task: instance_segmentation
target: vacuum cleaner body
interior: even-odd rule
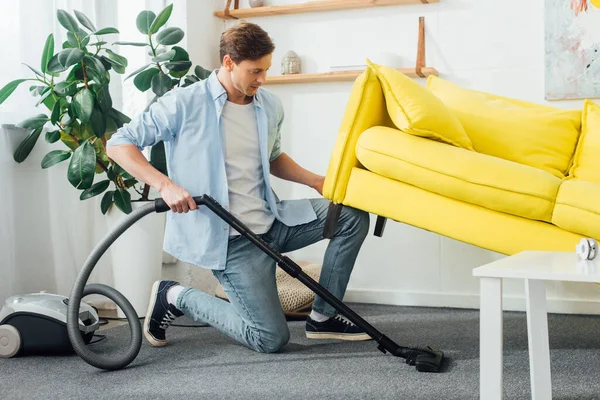
[[[50,355],[69,354],[74,352],[67,330],[67,317],[68,301],[66,297],[55,294],[43,293],[32,293],[32,294],[12,296],[6,299],[0,313],[0,357],[9,357],[38,354]],[[92,339],[95,332],[99,327],[99,319],[96,310],[84,302],[81,302],[79,314],[79,327],[83,340],[87,345]]]

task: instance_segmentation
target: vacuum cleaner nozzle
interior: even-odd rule
[[[403,356],[406,360],[407,364],[416,366],[417,371],[422,372],[439,372],[443,357],[443,352],[432,348],[428,346],[425,348],[414,348],[406,349]]]

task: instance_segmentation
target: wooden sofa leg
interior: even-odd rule
[[[377,218],[374,233],[375,236],[382,237],[385,226],[387,219],[387,218],[381,216],[377,216]]]
[[[329,205],[326,222],[325,225],[323,235],[324,238],[330,239],[333,235],[337,226],[337,222],[343,205],[342,204],[338,204],[331,202]]]

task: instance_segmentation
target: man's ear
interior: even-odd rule
[[[223,64],[225,68],[228,72],[232,72],[233,71],[234,63],[232,59],[229,55],[225,55],[223,59]]]

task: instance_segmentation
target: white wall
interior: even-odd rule
[[[365,58],[399,67],[412,67],[416,61],[418,17],[425,16],[427,64],[438,69],[441,77],[467,87],[559,107],[580,108],[583,101],[545,102],[544,97],[544,0],[441,0],[441,4],[385,7],[370,9],[269,17],[252,19],[270,33],[276,45],[271,74],[279,75],[282,55],[292,49],[301,57],[303,72],[327,72],[331,65],[363,63]],[[345,300],[401,304],[478,308],[478,281],[470,275],[473,268],[503,256],[399,223],[389,221],[382,239],[369,234],[358,258]],[[351,87],[351,82],[268,86],[270,90],[282,98],[286,114],[282,142],[284,150],[300,164],[316,173],[325,174]],[[550,312],[599,313],[600,286],[593,284],[548,284]],[[506,309],[525,310],[522,282],[508,280],[504,286]],[[278,180],[273,185],[282,198],[295,198],[319,195],[310,189]],[[325,241],[292,254],[292,258],[320,262],[327,243]],[[188,20],[197,19],[208,25],[214,23],[205,7],[188,8]],[[205,49],[211,37],[202,34],[195,42],[189,35],[189,48]],[[277,5],[303,2],[295,0],[271,0],[268,4]],[[215,0],[215,9],[221,9],[226,1]],[[218,44],[218,31],[211,40]],[[220,23],[225,28],[236,22]],[[241,7],[247,7],[247,0],[241,0]],[[376,219],[372,216],[372,229]]]

